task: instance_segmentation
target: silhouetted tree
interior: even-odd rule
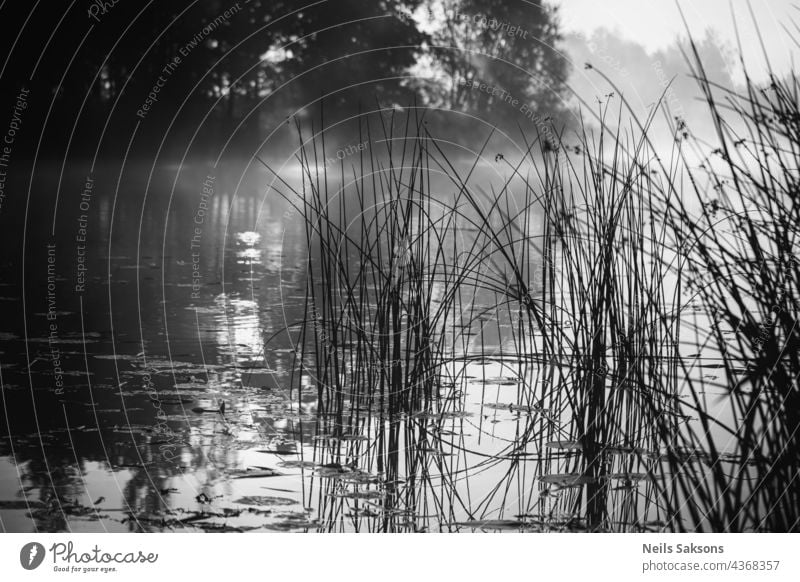
[[[265,61],[274,72],[277,79],[291,81],[287,94],[291,96],[295,106],[303,105],[321,97],[342,113],[355,112],[359,102],[368,107],[374,106],[376,100],[388,104],[409,100],[412,94],[401,82],[408,68],[415,63],[415,53],[426,36],[418,30],[415,21],[406,16],[419,5],[421,0],[365,2],[361,0],[338,0],[325,2],[293,15],[276,24],[272,41],[265,49]],[[306,1],[290,0],[269,4],[272,15],[287,14],[305,5]]]
[[[556,8],[545,4],[503,0],[430,0],[428,21],[431,29],[432,45],[422,50],[415,71],[420,77],[413,83],[429,104],[455,110],[466,111],[496,119],[518,114],[522,104],[539,115],[555,114],[561,108],[561,95],[569,70],[567,61],[559,55],[556,46],[561,41]],[[483,83],[497,89],[496,93],[473,88],[472,83]],[[516,111],[508,107],[515,98],[518,102]]]
[[[193,143],[209,143],[229,130],[255,132],[324,97],[329,122],[381,104],[406,106],[418,96],[423,103],[485,114],[497,104],[498,97],[459,84],[460,79],[494,84],[539,112],[556,110],[560,86],[567,74],[565,63],[556,56],[553,46],[559,39],[555,9],[519,1],[483,0],[326,0],[309,6],[307,0],[208,0],[198,4],[189,0],[158,0],[152,4],[118,3],[94,20],[85,9],[35,10],[0,79],[7,102],[26,81],[38,106],[50,110],[50,97],[55,97],[42,142],[42,151],[64,152],[69,141],[71,153],[83,149],[111,157],[121,156],[126,142],[115,137],[129,134],[136,127],[147,148],[167,134],[177,148],[199,129]],[[8,47],[28,15],[24,6],[14,2],[14,9],[5,6],[1,25]],[[146,116],[136,115],[168,63],[178,55],[182,63],[170,72],[155,103]],[[29,131],[24,139],[37,140],[38,132]],[[247,114],[249,122],[242,128],[237,127]],[[316,105],[307,112],[317,114]]]

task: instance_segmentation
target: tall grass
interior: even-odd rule
[[[286,196],[304,213],[309,251],[308,309],[298,344],[300,373],[314,376],[319,404],[315,466],[328,476],[379,484],[382,523],[372,527],[391,531],[401,489],[408,508],[420,492],[410,486],[421,472],[423,488],[432,488],[427,468],[433,454],[438,481],[454,483],[455,477],[430,443],[421,457],[409,451],[421,442],[436,443],[442,421],[459,417],[467,365],[492,360],[514,369],[521,385],[517,406],[532,413],[505,456],[497,487],[482,503],[462,504],[469,518],[477,520],[500,489],[524,475],[528,502],[519,511],[540,526],[601,530],[640,528],[659,507],[650,502],[654,488],[650,457],[657,447],[654,415],[673,415],[667,395],[674,389],[673,359],[664,356],[676,350],[674,318],[661,317],[672,301],[663,280],[669,270],[662,255],[665,228],[648,220],[651,180],[638,160],[650,154],[644,140],[633,144],[631,155],[604,126],[595,138],[584,132],[582,162],[564,161],[557,150],[540,147],[540,136],[525,145],[518,160],[506,163],[501,187],[489,193],[472,178],[483,152],[466,168],[459,167],[417,118],[408,115],[403,133],[394,136],[395,116],[380,118],[382,155],[373,147],[347,171],[342,163],[334,180],[317,160],[326,159],[324,133],[313,134],[298,156],[303,169],[302,189]],[[499,349],[476,348],[470,336],[495,325]],[[352,500],[331,480],[321,499]],[[434,173],[454,194],[433,196],[431,186]],[[363,119],[359,138],[375,143],[370,119]],[[539,460],[531,472],[520,460]],[[341,525],[330,513],[323,521]],[[459,493],[450,491],[450,505]]]
[[[495,157],[496,184],[490,187],[478,168],[490,166],[483,154],[491,135],[466,167],[427,128],[416,108],[404,118],[384,111],[359,119],[358,140],[372,144],[359,157],[328,168],[324,128],[301,138],[302,185],[297,189],[284,182],[285,196],[304,216],[309,253],[306,315],[299,325],[296,387],[314,386],[319,404],[313,462],[321,528],[389,531],[488,527],[494,529],[620,531],[797,531],[800,515],[798,427],[800,422],[798,332],[795,321],[800,271],[794,257],[797,205],[800,119],[797,78],[772,78],[764,88],[748,78],[742,94],[712,84],[693,45],[693,72],[707,101],[719,143],[709,148],[679,119],[669,166],[651,139],[654,116],[638,120],[622,97],[619,114],[601,107],[594,130],[585,123],[570,148],[557,127],[547,133],[564,139],[555,147],[539,135],[525,136],[516,156]],[[481,384],[481,411],[500,405],[487,399],[487,377],[469,378],[475,366],[498,366],[509,375],[495,380],[516,386],[517,431],[507,447],[487,458],[463,445],[466,394]],[[470,475],[490,470],[497,484],[479,495],[469,488]],[[705,151],[710,155],[698,169],[692,161]],[[518,510],[512,520],[503,514],[513,506]]]
[[[667,226],[664,249],[675,257],[673,268],[678,325],[674,335],[680,346],[671,375],[673,390],[665,393],[674,414],[656,414],[661,482],[659,497],[667,516],[664,528],[680,531],[797,531],[800,522],[798,425],[798,331],[797,327],[798,273],[796,258],[799,124],[798,81],[793,72],[781,78],[773,74],[767,55],[768,82],[756,83],[740,58],[746,81],[742,90],[721,86],[710,80],[696,44],[690,40],[687,61],[708,108],[708,117],[717,138],[711,145],[692,132],[692,125],[664,110],[674,132],[674,150],[645,167],[658,178],[652,194],[651,218]],[[648,121],[639,121],[628,107],[631,117],[649,145]],[[665,404],[653,401],[654,410]],[[668,167],[660,159],[674,160]],[[662,318],[670,314],[661,308]]]
[[[462,247],[458,228],[475,223],[476,218],[459,210],[463,193],[435,199],[431,194],[431,142],[422,130],[422,120],[409,114],[402,122],[392,113],[363,117],[358,125],[359,143],[371,143],[356,160],[332,169],[320,162],[327,159],[325,131],[313,132],[307,140],[298,126],[303,146],[297,155],[303,174],[299,190],[283,181],[285,198],[304,216],[309,253],[308,264],[307,307],[298,343],[298,377],[312,376],[319,403],[314,466],[331,479],[323,497],[344,500],[335,479],[380,485],[382,530],[396,530],[399,489],[409,476],[418,474],[415,444],[429,442],[428,432],[448,414],[448,392],[455,391],[453,381],[446,381],[446,365],[456,359],[460,335],[454,331],[469,326],[478,315],[464,309],[477,293],[485,246],[480,237]],[[407,486],[405,504],[414,505],[415,488]],[[337,521],[328,515],[323,522],[333,524]]]
[[[666,198],[664,218],[670,223],[674,244],[680,247],[688,278],[686,288],[704,315],[694,343],[718,358],[709,364],[723,377],[718,381],[707,373],[698,374],[698,361],[682,359],[681,376],[685,384],[686,404],[698,420],[676,436],[679,453],[667,457],[677,485],[671,512],[690,515],[682,528],[722,531],[798,531],[800,527],[800,351],[797,307],[800,296],[797,258],[800,113],[798,78],[792,73],[780,78],[770,71],[767,83],[756,83],[745,70],[745,87],[737,91],[716,85],[707,75],[695,43],[690,44],[689,63],[708,106],[708,115],[715,129],[716,143],[710,147],[690,134],[681,150],[688,179],[684,196]],[[702,156],[700,167],[693,167],[688,158]],[[699,211],[690,201],[700,201]]]
[[[610,132],[605,110],[600,112],[601,125],[597,132],[579,134],[581,156],[562,162],[557,154],[529,161],[539,169],[536,185],[527,182],[527,190],[540,192],[541,235],[532,235],[529,226],[506,214],[503,218],[503,229],[538,251],[541,289],[536,301],[517,298],[523,309],[515,352],[536,354],[548,373],[538,397],[543,406],[554,413],[557,422],[544,418],[538,432],[548,453],[540,469],[541,494],[560,493],[566,514],[581,516],[590,531],[636,529],[657,518],[661,509],[654,502],[655,476],[651,459],[658,446],[658,422],[677,421],[671,397],[675,390],[674,360],[677,355],[677,325],[672,313],[677,298],[670,282],[671,260],[664,243],[668,234],[665,225],[651,220],[657,189],[644,161],[654,154],[645,139]]]

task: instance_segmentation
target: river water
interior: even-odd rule
[[[559,387],[560,365],[532,365],[514,338],[513,323],[488,311],[465,327],[454,321],[458,361],[445,367],[435,409],[413,410],[389,419],[370,402],[365,414],[351,401],[334,424],[322,415],[318,379],[298,369],[297,323],[307,315],[307,238],[302,217],[279,195],[288,193],[263,166],[241,164],[221,170],[205,164],[160,167],[126,166],[123,173],[87,163],[83,172],[40,163],[34,182],[17,176],[15,200],[1,214],[5,247],[0,293],[2,407],[0,453],[0,525],[3,531],[541,531],[586,529],[579,453],[570,412],[542,387]],[[649,450],[610,446],[608,502],[625,523],[617,529],[659,527],[647,475]],[[474,296],[469,309],[492,308],[497,298]],[[288,182],[299,184],[299,168],[290,165],[279,171]],[[462,249],[477,229],[464,227],[459,233]]]
[[[286,325],[301,319],[306,302],[305,231],[301,218],[269,186],[269,172],[252,166],[246,173],[225,173],[204,165],[160,168],[126,167],[122,177],[100,166],[62,174],[59,165],[39,164],[34,182],[18,179],[16,205],[3,210],[7,254],[0,289],[3,437],[0,447],[0,523],[5,531],[276,530],[295,531],[381,530],[396,531],[473,529],[468,520],[483,519],[493,527],[521,528],[521,516],[537,507],[536,487],[516,441],[531,417],[513,370],[487,360],[469,365],[470,386],[451,409],[435,419],[436,436],[423,436],[433,420],[424,417],[403,419],[402,442],[394,449],[392,486],[375,466],[374,444],[380,421],[371,419],[362,434],[345,435],[336,458],[321,448],[316,426],[317,396],[311,377],[298,380],[305,391],[291,390],[294,340]],[[492,331],[481,333],[481,351],[491,347]]]

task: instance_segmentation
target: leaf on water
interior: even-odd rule
[[[379,483],[380,481],[379,477],[363,471],[357,470],[358,471],[349,472],[340,476],[343,482],[347,482],[361,484],[372,484]]]
[[[272,469],[263,469],[259,470],[253,470],[241,472],[233,472],[231,475],[233,479],[254,478],[260,478],[281,476],[284,474],[279,472]]]
[[[273,517],[284,521],[281,521],[269,524],[264,524],[266,529],[278,531],[287,531],[298,528],[304,528],[313,527],[318,524],[314,521],[309,519],[309,518],[305,513],[295,512],[287,512],[278,514]]]
[[[471,520],[453,523],[452,525],[462,527],[492,529],[503,529],[518,530],[526,525],[521,521],[515,520],[508,520],[496,519],[494,520]]]
[[[484,408],[496,410],[505,410],[512,411],[515,406],[511,403],[507,404],[499,403],[484,403],[483,406]]]
[[[516,385],[522,383],[521,379],[513,377],[493,377],[491,378],[483,378],[471,380],[470,383],[475,384],[484,384],[509,385]]]
[[[316,474],[321,478],[329,478],[342,480],[342,481],[362,484],[375,483],[379,481],[378,477],[362,470],[346,466],[342,466],[336,463],[333,463],[315,467]]]
[[[564,441],[549,441],[544,445],[548,448],[560,450],[583,450],[583,446],[580,442],[576,441],[562,440]]]
[[[201,407],[195,407],[191,409],[191,411],[199,414],[208,413],[213,413],[215,414],[219,412],[219,409],[208,409]]]
[[[268,496],[246,496],[234,501],[234,503],[246,505],[259,506],[261,507],[266,506],[285,506],[298,504],[299,502],[289,498]]]
[[[441,419],[448,419],[465,418],[474,416],[474,414],[469,412],[461,411],[448,411],[441,414]]]
[[[539,478],[541,482],[561,487],[574,487],[595,482],[594,477],[577,474],[551,474],[549,475],[545,475]]]
[[[642,481],[648,479],[648,475],[645,473],[612,473],[605,476],[607,480],[618,480],[634,482]]]
[[[381,513],[372,510],[364,507],[358,508],[353,508],[351,512],[344,515],[347,517],[352,519],[363,518],[376,518],[381,516]]]
[[[322,477],[338,477],[342,476],[346,474],[350,471],[349,469],[335,464],[319,466],[315,467],[315,472]]]
[[[263,527],[269,531],[286,532],[294,530],[315,527],[316,523],[313,521],[304,521],[286,520],[286,521],[264,525]]]
[[[278,466],[282,468],[311,468],[318,467],[316,463],[309,461],[293,460],[278,462]]]
[[[357,500],[380,499],[384,497],[386,493],[376,490],[369,490],[365,491],[356,491],[336,493],[331,493],[330,496],[336,498],[340,498]]]
[[[203,523],[194,523],[193,526],[206,532],[229,533],[241,533],[246,530],[257,529],[253,527],[238,527],[212,522],[205,522]]]
[[[447,411],[439,413],[420,411],[422,412],[417,412],[411,415],[411,418],[418,419],[430,419],[432,420],[449,419],[465,418],[474,416],[474,414],[466,411]]]
[[[610,446],[605,446],[602,450],[604,453],[612,455],[644,455],[651,454],[651,452],[641,447],[622,446],[608,445]]]

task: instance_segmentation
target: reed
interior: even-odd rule
[[[308,249],[307,311],[298,329],[296,388],[313,385],[319,405],[314,456],[321,529],[328,530],[411,531],[464,528],[613,531],[797,531],[800,514],[798,487],[798,332],[795,321],[799,271],[794,255],[800,121],[797,78],[774,78],[763,88],[748,78],[744,93],[713,85],[706,75],[695,44],[689,55],[719,141],[699,167],[692,161],[708,147],[677,119],[672,156],[663,155],[651,139],[656,111],[639,120],[622,96],[617,114],[604,105],[569,140],[560,128],[548,128],[562,143],[523,134],[517,154],[495,157],[495,186],[480,173],[491,134],[467,165],[430,132],[416,107],[404,117],[385,110],[358,118],[358,140],[371,146],[335,169],[328,167],[324,128],[301,138],[302,187],[285,186],[285,196],[304,216]],[[501,452],[489,456],[464,444],[465,394],[481,383],[480,412],[500,405],[487,395],[488,378],[468,378],[473,366],[499,366],[518,389],[510,410],[519,410],[516,435]],[[491,469],[497,484],[477,497],[469,485],[470,476]],[[518,511],[512,520],[503,516],[513,506]]]
[[[688,180],[685,196],[666,198],[663,217],[670,222],[674,244],[679,247],[687,275],[687,295],[701,313],[692,336],[694,345],[716,358],[712,360],[682,359],[680,374],[685,385],[686,407],[699,419],[680,434],[667,460],[676,482],[673,512],[692,516],[682,528],[722,531],[797,531],[800,527],[800,494],[797,487],[800,470],[800,406],[797,310],[799,295],[796,253],[798,214],[797,198],[800,161],[798,80],[794,72],[781,78],[773,74],[767,55],[768,82],[756,83],[745,69],[745,87],[738,91],[716,85],[707,75],[695,43],[691,42],[687,58],[705,100],[717,139],[710,147],[687,130],[680,150]],[[689,157],[701,157],[700,165],[689,163]]]

